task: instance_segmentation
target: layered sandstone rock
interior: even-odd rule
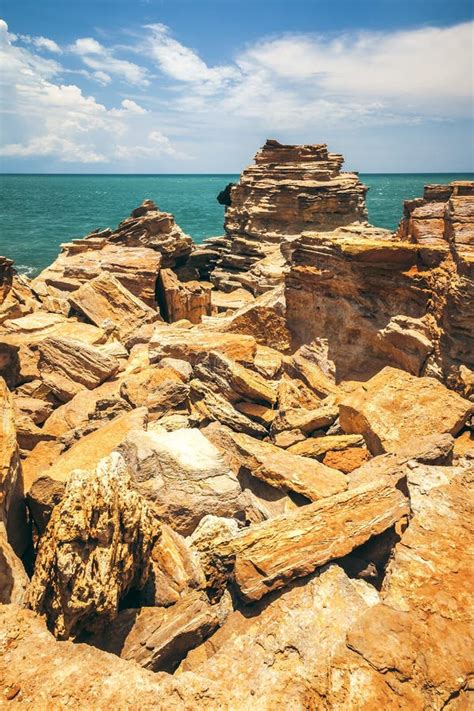
[[[103,354],[99,349],[92,346],[88,346],[76,339],[57,338],[47,338],[38,345],[39,355],[38,369],[41,374],[41,378],[59,400],[66,402],[83,389],[92,390],[117,372],[119,368],[119,362],[114,358]]]
[[[338,381],[348,379],[365,380],[387,365],[399,367],[415,375],[425,374],[441,379],[462,391],[468,389],[464,368],[474,368],[472,330],[474,315],[474,282],[472,276],[472,242],[473,183],[445,186],[427,186],[424,199],[407,202],[404,219],[395,237],[374,228],[347,226],[330,233],[306,232],[294,243],[286,285],[287,318],[295,346],[316,341],[325,353],[321,355],[321,364],[333,369]],[[317,318],[307,319],[307,313],[317,314]]]
[[[38,307],[38,303],[26,279],[17,273],[13,266],[13,261],[0,255],[0,324],[8,319],[17,318],[27,314],[33,311]]]
[[[81,438],[65,451],[53,445],[52,456],[40,457],[30,462],[26,459],[27,468],[25,479],[25,490],[28,494],[27,498],[30,511],[40,532],[44,530],[54,507],[62,499],[70,477],[74,469],[94,470],[101,459],[109,455],[117,448],[130,432],[139,429],[143,429],[148,418],[148,414],[146,408],[139,408],[113,418],[110,422],[104,423],[102,427],[91,432]],[[31,454],[35,454],[36,448]]]
[[[221,256],[211,276],[211,280],[222,289],[228,291],[243,284],[254,290],[258,279],[249,279],[245,273],[254,268],[261,259],[276,261],[277,267],[272,287],[275,283],[275,277],[281,282],[283,262],[281,258],[280,244],[298,236],[302,231],[311,229],[328,230],[355,222],[365,221],[367,217],[364,199],[366,188],[354,173],[341,173],[342,156],[329,153],[325,144],[297,146],[280,144],[270,139],[255,156],[255,164],[245,169],[238,184],[232,187],[230,194],[230,206],[226,209],[225,220],[226,240],[221,246]],[[266,285],[264,279],[258,290],[265,290]]]
[[[191,592],[170,608],[144,607],[140,610],[128,609],[121,612],[105,633],[97,641],[100,648],[117,654],[124,659],[131,660],[152,671],[173,671],[189,650],[199,645],[217,629],[224,619],[219,605],[211,605],[203,593]]]
[[[56,296],[65,299],[83,284],[103,273],[112,275],[129,291],[150,306],[155,306],[156,279],[161,266],[168,267],[177,265],[192,252],[192,240],[176,224],[171,214],[159,211],[155,204],[150,200],[145,200],[141,206],[132,211],[131,216],[122,222],[115,231],[109,229],[92,233],[84,238],[62,245],[62,251],[57,260],[33,281],[33,287],[41,299]]]
[[[245,601],[258,600],[272,590],[279,589],[294,578],[306,575],[330,560],[343,556],[372,537],[386,530],[410,512],[406,498],[386,480],[380,483],[366,485],[326,498],[297,510],[251,527],[229,542],[216,547],[216,555],[233,561],[235,586]]]
[[[261,442],[247,435],[227,430],[221,433],[221,442],[233,455],[237,460],[240,466],[249,471],[251,475],[276,488],[302,495],[310,501],[316,501],[343,491],[347,488],[346,477],[338,471],[325,466],[315,461],[311,461],[281,449],[268,442]]]
[[[471,660],[468,603],[471,541],[472,417],[472,185],[428,186],[423,199],[408,203],[397,235],[365,224],[364,188],[355,174],[340,174],[341,159],[320,146],[284,146],[269,141],[227,200],[226,235],[196,250],[170,217],[148,200],[114,231],[97,232],[66,246],[56,263],[30,286],[0,260],[0,414],[0,602],[30,602],[39,615],[0,605],[0,702],[39,707],[227,709],[448,709],[467,708]],[[37,615],[61,638],[76,637],[76,645],[55,641]],[[112,654],[77,643],[79,639],[109,650]]]

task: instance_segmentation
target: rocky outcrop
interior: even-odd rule
[[[260,260],[270,260],[278,267],[272,281],[260,279],[259,292],[275,284],[275,279],[281,282],[283,262],[281,258],[280,245],[293,239],[306,230],[332,230],[337,227],[366,220],[367,216],[364,198],[366,188],[355,173],[341,173],[343,156],[329,153],[325,144],[299,146],[282,144],[270,139],[255,156],[255,164],[245,169],[238,184],[230,189],[230,206],[226,209],[225,220],[226,239],[220,245],[221,255],[210,279],[221,289],[228,291],[243,285],[256,289],[248,273],[258,268]],[[264,276],[265,268],[262,264],[259,275]]]
[[[445,388],[433,378],[416,378],[398,369],[387,367],[341,402],[340,407],[340,424],[345,433],[362,434],[373,454],[396,451],[414,437],[421,437],[431,434],[457,434],[474,412],[474,404]]]
[[[407,202],[405,217],[396,235],[391,236],[373,228],[347,227],[328,233],[306,232],[294,243],[286,285],[287,318],[294,346],[316,341],[325,352],[320,362],[332,368],[338,381],[349,379],[366,380],[387,365],[395,366],[415,375],[431,375],[464,392],[467,388],[465,368],[474,368],[471,323],[474,318],[474,283],[472,277],[472,221],[474,184],[469,183],[447,186],[427,186],[424,199]],[[317,314],[316,318],[308,320],[307,313]],[[337,309],[332,308],[337,299]]]
[[[321,146],[285,146],[269,141],[235,187],[226,192],[226,235],[196,249],[169,216],[148,200],[114,231],[97,232],[66,246],[57,261],[31,284],[15,275],[8,260],[0,261],[0,394],[0,603],[29,604],[36,612],[0,604],[0,706],[11,703],[36,707],[206,709],[415,709],[437,711],[467,707],[472,661],[469,612],[471,527],[473,372],[472,365],[472,183],[428,186],[423,199],[408,202],[397,235],[365,223],[364,187],[355,174],[340,173],[342,159]]]
[[[0,255],[0,325],[6,320],[20,317],[33,311],[38,307],[38,303],[28,283],[27,279],[18,274],[13,267],[13,261]]]
[[[104,273],[112,275],[129,291],[150,306],[155,306],[155,287],[160,266],[166,267],[175,266],[192,252],[192,240],[176,224],[171,214],[159,211],[155,204],[150,200],[146,200],[141,206],[132,211],[131,216],[122,222],[115,231],[108,229],[91,233],[82,239],[63,244],[61,253],[57,260],[33,281],[33,288],[40,298],[56,297],[67,301],[69,294],[91,279]]]

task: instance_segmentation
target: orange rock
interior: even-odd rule
[[[326,466],[331,467],[347,474],[353,471],[359,467],[371,457],[367,449],[363,447],[350,447],[344,450],[334,451],[328,451],[323,458],[323,462]]]
[[[258,600],[272,590],[281,588],[294,578],[306,575],[330,560],[343,556],[372,537],[384,531],[409,512],[407,499],[387,481],[370,484],[337,494],[244,530],[230,542],[216,547],[216,554],[224,558],[235,558],[234,580],[239,593],[245,601]]]
[[[391,367],[387,367],[342,401],[340,405],[340,425],[345,432],[362,434],[373,454],[393,451],[407,443],[410,439],[436,433],[440,434],[447,433],[456,435],[474,410],[474,405],[430,377],[416,378],[403,371]]]

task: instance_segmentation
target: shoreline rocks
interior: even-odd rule
[[[355,173],[341,173],[342,156],[328,152],[325,144],[289,146],[270,139],[222,199],[226,205],[225,234],[198,246],[149,199],[117,226],[65,244],[57,260],[31,282],[17,275],[9,259],[0,259],[0,704],[89,708],[237,709],[455,709],[467,706],[473,654],[470,644],[469,586],[471,569],[474,387],[473,296],[474,182],[425,187],[424,197],[407,202],[396,234],[366,223],[365,188]]]

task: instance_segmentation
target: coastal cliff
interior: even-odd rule
[[[270,139],[226,196],[225,235],[196,246],[169,215],[147,199],[115,229],[98,231],[63,245],[57,260],[31,281],[17,275],[10,259],[0,257],[0,704],[42,708],[285,709],[467,709],[473,656],[470,616],[474,390],[474,182],[427,186],[423,197],[407,201],[396,233],[367,224],[364,187],[356,173],[341,173],[343,158],[322,144],[289,146]]]

